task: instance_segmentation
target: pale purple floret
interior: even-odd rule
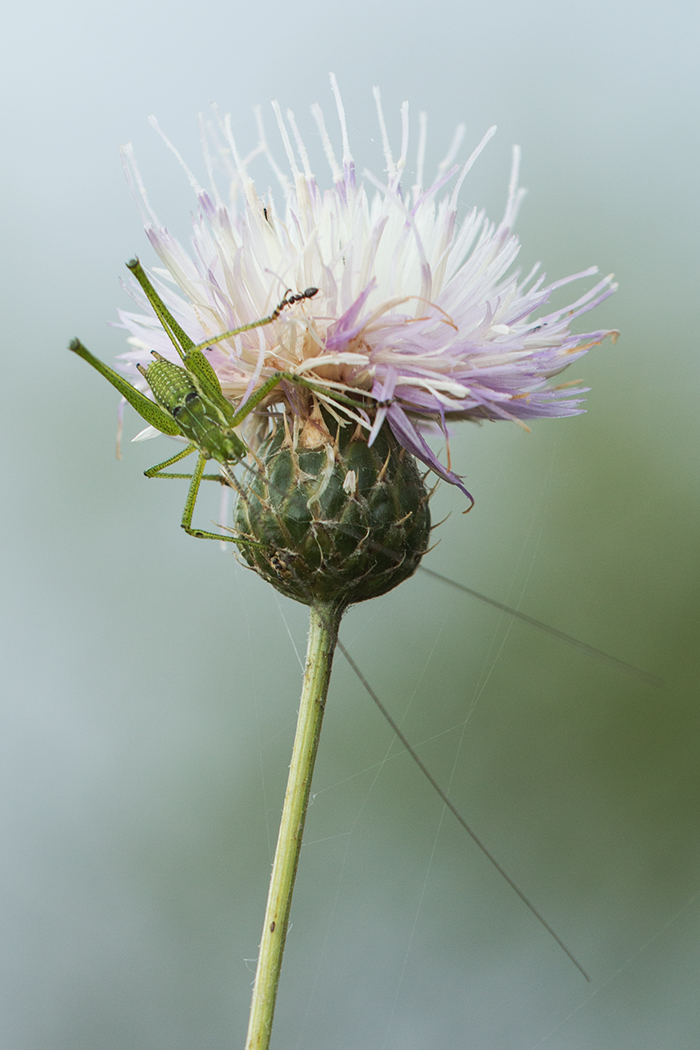
[[[228,118],[202,130],[205,162],[212,189],[207,193],[185,167],[198,201],[190,254],[155,219],[128,146],[125,152],[128,174],[140,202],[148,238],[165,268],[151,275],[172,313],[196,344],[269,314],[286,292],[318,287],[316,296],[284,312],[276,322],[218,343],[207,352],[226,396],[239,405],[272,374],[284,369],[304,376],[327,391],[319,400],[370,429],[370,441],[386,419],[398,441],[443,478],[464,488],[458,477],[442,464],[424,436],[458,420],[517,420],[579,414],[584,388],[559,390],[548,382],[612,331],[571,334],[572,321],[610,296],[616,287],[607,276],[569,306],[542,314],[553,292],[567,283],[596,274],[595,267],[547,285],[536,267],[524,281],[512,270],[520,245],[512,230],[523,192],[517,186],[519,153],[516,148],[504,220],[496,226],[475,209],[457,223],[458,196],[465,176],[495,129],[490,130],[463,167],[451,166],[460,135],[428,190],[423,188],[426,120],[422,117],[415,180],[410,189],[402,187],[408,148],[408,106],[402,106],[402,154],[394,161],[377,92],[375,96],[386,165],[385,183],[368,173],[358,181],[349,147],[344,113],[337,86],[332,77],[343,148],[341,165],[336,159],[319,106],[311,107],[333,178],[333,189],[322,191],[316,183],[292,112],[285,122],[276,104],[274,108],[292,178],[281,173],[272,156],[260,121],[260,143],[246,159],[239,156]],[[124,370],[133,375],[154,349],[173,359],[172,346],[137,289],[130,289],[143,313],[120,312],[133,349],[122,357]],[[247,169],[257,154],[267,159],[284,195],[284,215],[278,214],[271,194],[259,196]],[[230,179],[233,201],[224,203],[214,180],[212,152]],[[365,407],[355,412],[334,402],[333,393],[359,393]],[[247,423],[249,441],[266,422],[258,414]],[[271,397],[271,408],[285,402],[285,388],[281,385]],[[286,406],[298,413],[299,398],[290,396]]]

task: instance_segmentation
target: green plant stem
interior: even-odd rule
[[[301,847],[312,778],[342,609],[332,604],[320,604],[310,608],[310,623],[305,670],[295,738],[277,845],[273,865],[253,993],[245,1050],[268,1050],[295,879]]]

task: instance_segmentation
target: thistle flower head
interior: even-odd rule
[[[392,152],[379,98],[375,91],[386,169],[382,178],[355,170],[340,94],[332,77],[340,136],[328,132],[320,107],[311,107],[331,173],[332,187],[323,189],[317,182],[292,113],[274,108],[289,173],[278,167],[261,126],[258,146],[247,157],[239,154],[228,117],[202,129],[209,190],[185,168],[198,201],[189,252],[156,220],[129,147],[125,151],[127,169],[142,209],[147,235],[164,267],[151,273],[159,292],[188,335],[198,344],[269,314],[286,293],[316,287],[318,293],[282,312],[276,322],[213,344],[207,353],[227,398],[240,406],[275,372],[290,371],[313,382],[313,394],[293,384],[280,384],[244,423],[246,443],[255,448],[268,435],[270,420],[283,407],[306,448],[318,446],[329,414],[341,424],[348,419],[365,430],[370,446],[386,422],[397,442],[446,480],[464,487],[427,440],[444,435],[451,420],[514,420],[578,414],[582,390],[553,388],[549,381],[611,331],[572,334],[571,323],[615,291],[610,277],[600,280],[564,309],[547,310],[553,290],[597,272],[595,267],[548,285],[536,266],[524,279],[513,267],[520,247],[512,228],[523,193],[518,187],[518,150],[514,158],[504,218],[496,225],[474,208],[458,223],[458,199],[466,175],[495,129],[489,131],[463,165],[454,165],[460,134],[432,182],[423,184],[426,120],[421,116],[414,184],[404,185],[409,149],[408,106],[402,106],[402,139],[398,157]],[[137,288],[131,289],[142,312],[121,312],[121,321],[130,333],[131,351],[123,356],[123,368],[143,385],[135,365],[147,363],[152,349],[172,358],[172,347]],[[267,160],[281,193],[257,190],[249,171],[257,158]],[[214,179],[216,165],[225,171],[232,187],[227,200]],[[357,401],[357,408],[334,399],[340,393]],[[341,138],[340,160],[330,140]]]

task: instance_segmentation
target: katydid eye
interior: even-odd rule
[[[190,391],[185,398],[185,404],[189,404],[198,397],[198,393],[195,391]]]

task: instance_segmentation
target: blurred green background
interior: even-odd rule
[[[152,111],[202,179],[196,115],[214,101],[228,111],[243,150],[256,142],[252,106],[276,98],[294,109],[310,146],[316,142],[307,106],[320,100],[337,141],[327,70],[339,75],[357,164],[381,174],[382,159],[370,88],[379,83],[395,142],[401,100],[429,113],[429,159],[440,161],[458,121],[468,125],[463,157],[492,122],[500,131],[467,180],[462,199],[502,215],[513,141],[523,146],[522,266],[541,259],[551,279],[597,264],[620,277],[620,292],[582,325],[621,328],[620,342],[596,348],[570,375],[592,385],[587,415],[572,420],[536,422],[530,435],[508,424],[461,428],[452,455],[478,502],[466,518],[460,494],[441,486],[434,517],[452,513],[425,564],[664,678],[661,690],[494,611],[424,575],[347,616],[342,636],[361,668],[467,818],[593,976],[590,987],[465,835],[405,755],[340,655],[336,662],[272,1043],[281,1050],[524,1050],[695,1049],[700,1039],[699,691],[697,229],[698,8],[692,3],[463,3],[279,3],[37,3],[30,1],[4,16],[3,192],[2,623],[0,1046],[9,1050],[219,1050],[242,1046],[265,893],[296,713],[306,615],[210,544],[197,544],[177,528],[185,490],[144,480],[141,471],[167,454],[163,441],[131,446],[115,461],[116,394],[64,348],[74,334],[107,361],[124,348],[123,333],[105,326],[128,301],[116,282],[135,251],[153,264],[116,147],[131,139],[161,221],[186,240],[193,199],[186,179],[144,118]],[[127,438],[141,427],[131,413]]]

